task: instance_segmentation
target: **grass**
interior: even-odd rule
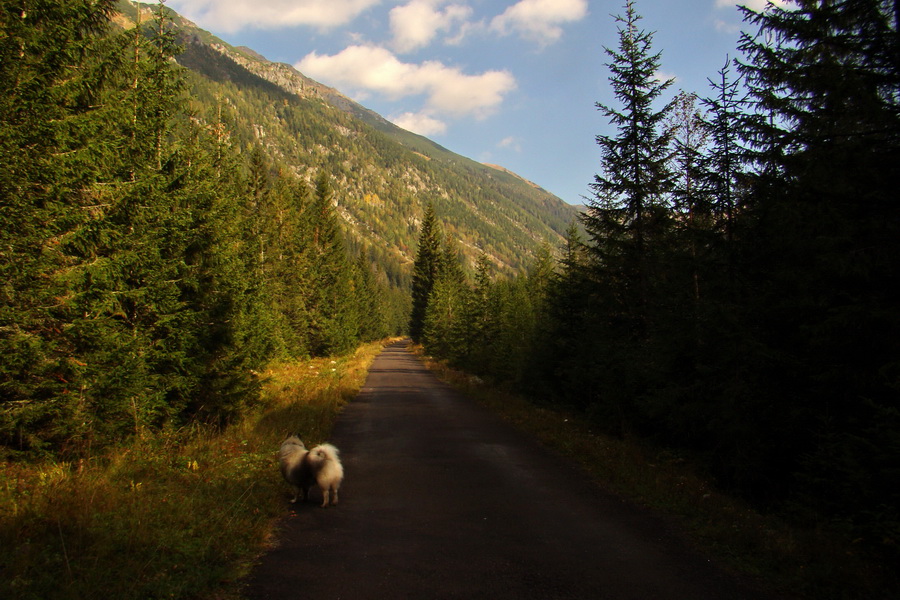
[[[199,427],[143,435],[126,445],[77,463],[47,462],[36,464],[0,462],[0,597],[5,599],[164,598],[207,598],[221,600],[239,597],[238,583],[272,535],[276,518],[284,514],[288,491],[278,475],[275,454],[283,437],[297,431],[309,445],[326,440],[343,405],[357,393],[381,344],[369,344],[348,356],[274,365],[264,374],[263,407],[223,432]]]
[[[620,439],[597,433],[589,421],[578,415],[561,410],[536,406],[521,397],[485,385],[481,380],[450,368],[443,362],[424,356],[420,347],[415,350],[440,378],[478,401],[520,429],[533,435],[545,445],[577,462],[606,489],[668,516],[692,543],[731,570],[754,578],[763,586],[793,597],[821,599],[875,599],[900,597],[900,586],[895,569],[878,564],[861,553],[852,541],[841,539],[825,530],[800,528],[775,516],[762,514],[743,502],[719,491],[685,457],[635,438]]]

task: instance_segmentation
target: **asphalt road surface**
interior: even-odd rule
[[[341,451],[345,472],[339,506],[322,510],[320,492],[315,488],[308,503],[294,507],[281,525],[278,546],[263,557],[249,578],[245,594],[252,599],[415,599],[486,598],[493,599],[732,600],[770,598],[685,545],[664,521],[603,491],[576,467],[437,380],[400,342],[386,348],[375,360],[362,391],[339,418],[331,440]]]

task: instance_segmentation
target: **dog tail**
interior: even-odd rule
[[[328,459],[336,461],[339,459],[339,451],[336,447],[328,443],[324,443],[317,446],[312,450],[318,450],[328,458]]]

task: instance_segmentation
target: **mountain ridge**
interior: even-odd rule
[[[183,50],[176,60],[187,70],[190,89],[189,96],[195,115],[211,115],[224,107],[229,113],[232,139],[243,150],[259,144],[277,163],[310,183],[320,169],[326,169],[335,181],[337,211],[348,224],[353,241],[381,261],[394,262],[393,270],[409,270],[417,242],[418,226],[426,204],[433,204],[446,234],[456,239],[469,266],[484,251],[499,271],[513,272],[524,268],[541,245],[559,246],[568,227],[577,217],[578,209],[508,169],[489,166],[457,154],[423,136],[405,130],[333,88],[309,78],[289,64],[273,62],[251,48],[233,46],[166,7],[166,15],[175,28]],[[121,26],[135,25],[139,8],[127,0],[120,0]],[[141,22],[148,22],[156,8],[140,6]]]

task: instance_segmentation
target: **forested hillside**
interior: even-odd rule
[[[224,120],[234,144],[241,149],[258,144],[281,166],[300,178],[312,182],[318,169],[325,169],[334,179],[335,203],[353,241],[366,249],[376,263],[388,270],[392,281],[409,285],[409,272],[424,205],[433,203],[449,235],[455,236],[471,267],[482,251],[488,255],[498,270],[510,273],[522,268],[545,241],[558,245],[567,226],[577,218],[577,210],[558,198],[502,170],[483,165],[453,153],[427,139],[401,129],[337,92],[302,75],[289,65],[269,62],[249,49],[233,47],[173,12],[169,12],[181,49],[176,60],[187,68],[193,111],[204,121]],[[135,6],[123,1],[119,21],[128,27],[138,18]]]
[[[481,376],[515,385],[539,401],[583,411],[597,427],[615,435],[642,436],[694,459],[723,487],[799,525],[838,532],[849,555],[872,555],[896,565],[900,540],[900,214],[900,9],[896,2],[797,2],[759,12],[744,9],[748,31],[739,45],[743,56],[710,76],[710,88],[663,101],[672,82],[656,78],[662,62],[632,0],[619,18],[619,46],[606,49],[615,104],[596,106],[613,126],[613,134],[598,136],[602,159],[583,222],[587,238],[571,229],[561,260],[537,259],[528,274],[510,280],[493,278],[486,267],[467,279],[442,246],[438,220],[425,221],[415,268],[412,333],[433,353]]]
[[[112,2],[50,2],[31,12],[12,2],[3,2],[0,47],[0,199],[0,278],[0,442],[7,452],[77,456],[142,430],[195,421],[224,423],[258,400],[257,370],[273,359],[342,352],[363,340],[384,336],[405,326],[395,287],[359,252],[348,252],[341,220],[334,207],[334,175],[318,167],[312,185],[276,164],[259,144],[241,145],[222,120],[207,120],[189,112],[185,93],[191,82],[171,59],[178,51],[178,35],[165,13],[127,31],[111,24],[117,3]]]
[[[513,272],[548,241],[555,244],[576,209],[510,174],[470,161],[397,127],[285,65],[274,65],[247,49],[236,50],[163,7],[104,0],[100,2],[48,2],[33,10],[17,2],[3,2],[0,54],[0,200],[2,204],[0,322],[0,445],[12,452],[76,455],[143,430],[193,421],[224,423],[258,398],[257,371],[270,360],[343,352],[361,341],[404,331],[408,322],[412,253],[425,205],[434,206],[463,257],[489,256],[495,270]]]

